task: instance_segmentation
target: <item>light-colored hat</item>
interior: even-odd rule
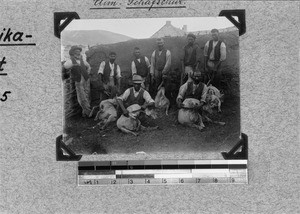
[[[130,113],[135,112],[141,110],[141,106],[137,104],[134,104],[128,107],[127,108],[127,109]]]
[[[143,78],[139,75],[133,75],[133,79],[132,77],[133,83],[142,83],[143,82]]]

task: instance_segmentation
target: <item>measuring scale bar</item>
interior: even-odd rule
[[[164,160],[160,161],[154,160],[148,160],[142,161],[112,161],[84,162],[79,162],[78,167],[78,183],[80,186],[93,185],[132,185],[134,184],[139,185],[182,184],[218,183],[230,183],[245,184],[248,182],[247,165],[247,160]]]

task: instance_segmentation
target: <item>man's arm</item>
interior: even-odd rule
[[[144,106],[143,104],[142,108],[146,108],[150,106],[154,106],[155,104],[154,100],[152,99],[150,94],[145,90],[143,96],[143,97],[145,101]]]
[[[187,88],[187,83],[184,84],[180,87],[178,95],[176,100],[178,107],[181,107],[182,101],[183,103],[183,98],[185,95]]]
[[[91,67],[89,63],[83,58],[83,61],[87,69],[87,71],[90,75],[91,69]]]
[[[117,78],[118,91],[120,92],[121,86],[121,70],[119,65],[117,65],[117,74],[116,78]]]
[[[216,72],[219,68],[222,62],[225,61],[226,57],[226,47],[224,42],[221,43],[220,52],[220,59],[216,65],[215,66],[215,67]]]
[[[154,76],[155,64],[155,52],[154,50],[151,56],[151,64],[150,69],[151,81],[153,85]]]
[[[131,64],[132,76],[137,73],[136,67],[134,62],[133,60]]]
[[[63,65],[65,69],[69,69],[73,67],[73,63],[72,63],[71,59],[68,59]]]
[[[163,70],[162,71],[163,76],[165,73],[166,75],[169,70],[171,66],[171,52],[168,50],[167,49],[166,56],[166,63]]]
[[[209,56],[207,55],[208,49],[208,47],[209,41],[205,44],[204,49],[204,69],[207,70],[207,63]]]
[[[149,78],[150,74],[151,65],[148,58],[145,56],[145,60],[147,68],[147,77],[146,78],[148,79]],[[148,81],[150,80],[147,80],[147,82]]]
[[[220,61],[225,61],[226,59],[226,46],[224,42],[221,43],[220,52]]]
[[[102,81],[103,72],[105,65],[105,61],[101,62],[101,63],[99,67],[98,74],[99,79],[98,77],[101,86],[103,91],[103,89],[106,90],[107,88],[107,86],[104,86],[103,82]]]
[[[118,104],[121,108],[124,115],[124,116],[128,117],[129,116],[128,113],[129,113],[127,109],[125,108],[122,100],[118,99],[117,98],[117,102]]]
[[[102,74],[103,76],[103,73],[105,65],[105,61],[101,62],[101,63],[99,67],[98,74]]]
[[[145,56],[145,61],[148,68],[152,67],[151,66],[151,65],[148,58]]]
[[[151,56],[151,60],[150,73],[152,75],[154,75],[155,63],[155,52],[154,50]]]
[[[197,44],[196,51],[196,63],[195,61],[196,65],[195,63],[194,67],[198,67],[197,66],[201,61],[200,48]]]
[[[130,93],[130,91],[128,88],[121,96],[117,97],[117,102],[121,108],[123,112],[124,115],[127,116],[128,116],[129,111],[128,113],[128,111],[124,106],[123,102],[125,99],[126,101]]]
[[[200,102],[200,106],[202,106],[206,101],[206,97],[208,89],[208,88],[205,83],[202,91],[202,93]]]

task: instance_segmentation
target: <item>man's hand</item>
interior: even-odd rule
[[[129,112],[126,108],[123,112],[123,114],[125,117],[129,117]]]
[[[177,106],[178,108],[182,108],[182,100],[183,99],[179,98],[175,101],[177,102]]]
[[[142,110],[145,110],[147,108],[147,104],[145,102],[141,107]]]
[[[76,63],[76,64],[71,63],[73,64],[72,65],[71,67],[80,66],[82,65]],[[73,56],[71,57],[70,57],[72,61],[73,62],[74,59],[76,62],[76,58]]]
[[[109,88],[108,84],[103,84],[104,90],[108,90],[108,86]]]
[[[220,67],[221,61],[220,61],[216,64],[215,65],[213,71],[216,72],[218,71]]]
[[[99,87],[100,90],[103,91],[105,90],[103,82],[100,80],[99,83],[100,86]]]

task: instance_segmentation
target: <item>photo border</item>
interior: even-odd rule
[[[220,152],[225,160],[236,159],[243,159],[248,160],[248,137],[245,133],[241,133],[241,138],[232,149],[228,152]],[[224,16],[231,22],[239,29],[239,36],[240,36],[246,33],[246,25],[245,10],[242,9],[238,10],[224,10],[220,11],[219,16]],[[80,19],[79,15],[75,12],[54,12],[54,35],[60,39],[61,33],[73,19]],[[56,161],[80,161],[83,155],[76,155],[63,141],[63,135],[61,135],[56,138]],[[237,20],[232,16],[235,16],[239,19]],[[64,77],[62,74],[62,78],[64,81]],[[64,19],[63,23],[60,22]]]

